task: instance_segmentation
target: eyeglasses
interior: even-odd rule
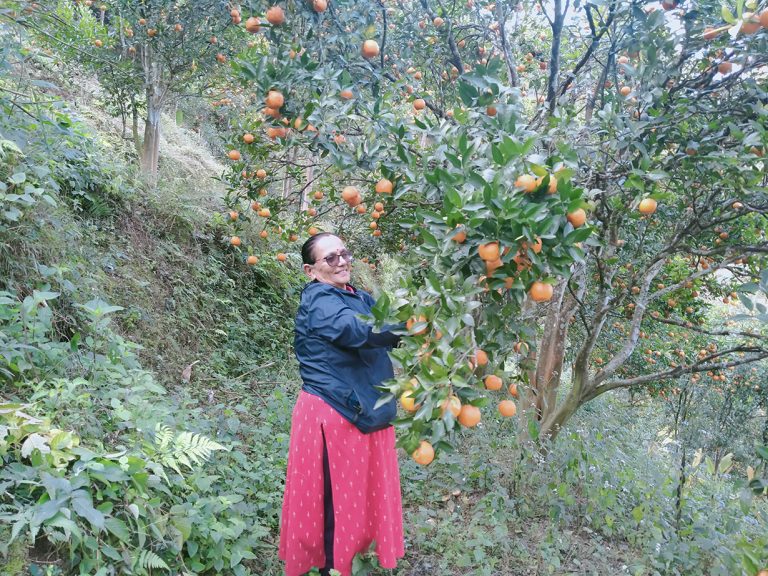
[[[325,261],[330,267],[336,267],[339,263],[339,259],[343,258],[346,263],[351,263],[354,259],[354,258],[351,252],[347,250],[345,250],[339,253],[334,253],[330,255],[320,259]]]

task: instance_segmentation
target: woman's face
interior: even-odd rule
[[[314,280],[344,289],[350,280],[350,270],[351,262],[342,257],[337,257],[343,252],[347,252],[345,245],[337,236],[324,236],[317,241],[314,246],[313,255],[315,260],[315,264],[305,264],[304,269],[308,276]],[[336,265],[332,266],[328,263],[328,259],[335,260],[327,257],[337,255],[336,261]]]

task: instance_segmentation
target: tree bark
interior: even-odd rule
[[[161,112],[154,94],[155,90],[151,87],[147,89],[147,117],[145,122],[145,126],[141,162],[142,170],[144,175],[150,183],[154,185],[157,181],[160,132],[160,118]]]

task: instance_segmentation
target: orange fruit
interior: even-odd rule
[[[230,150],[228,154],[228,156],[231,160],[235,161],[239,161],[241,159],[241,155],[239,151],[237,150]]]
[[[631,87],[627,86],[622,86],[620,90],[620,94],[625,97],[629,95],[631,92]]]
[[[262,230],[259,235],[261,238],[265,239],[268,237],[268,233],[266,230]]]
[[[461,411],[462,405],[460,399],[455,395],[451,395],[443,401],[441,405],[441,416],[444,415],[446,410],[450,411],[453,415],[457,419]]]
[[[547,192],[550,194],[553,194],[557,192],[557,188],[558,184],[557,177],[554,175],[550,175],[550,179]]]
[[[257,264],[259,260],[257,256],[253,255],[249,255],[246,260],[247,264],[252,266]]]
[[[740,29],[741,33],[749,35],[754,34],[758,31],[761,25],[760,21],[754,13],[750,12],[745,12],[742,17],[742,21]]]
[[[358,206],[357,204],[356,211],[357,213],[362,214],[366,213],[366,206],[363,204],[359,204]]]
[[[410,332],[413,326],[417,323],[426,322],[427,320],[424,315],[419,315],[418,318],[409,318],[406,322],[406,329]],[[423,335],[428,331],[426,326],[417,332],[412,333],[415,335]]]
[[[265,179],[267,175],[267,174],[266,170],[262,169],[258,169],[255,174],[257,178],[261,179]]]
[[[371,229],[375,229],[379,226],[378,225],[375,221],[371,221],[373,222],[370,222],[369,227]]]
[[[534,281],[529,290],[529,294],[534,301],[538,302],[542,302],[550,300],[553,294],[553,286],[540,281]]]
[[[308,229],[308,234],[311,236],[313,236],[317,234],[318,233],[318,229],[315,227],[313,226]]]
[[[575,229],[583,225],[586,221],[586,212],[580,208],[568,214],[567,215],[567,220],[572,224]]]
[[[516,383],[511,383],[508,387],[509,392],[513,397],[518,398],[519,396],[518,388]]]
[[[411,390],[406,390],[401,394],[400,398],[400,402],[404,410],[408,412],[415,412],[418,408],[415,402],[415,399]]]
[[[230,244],[233,246],[237,247],[241,245],[241,240],[238,236],[234,236],[230,238]]]
[[[313,3],[313,8],[315,12],[320,13],[325,12],[327,8],[327,0],[314,0]]]
[[[226,57],[225,55],[221,53],[217,53],[216,58],[215,56],[216,60],[220,63],[222,63],[226,62]]]
[[[498,405],[498,410],[501,415],[505,417],[511,417],[516,415],[517,409],[514,401],[510,400],[501,400]]]
[[[487,115],[492,117],[496,116],[497,112],[497,110],[495,106],[488,106],[486,109],[486,111]]]
[[[499,258],[492,261],[485,261],[486,267],[486,275],[489,277],[493,275],[495,271],[503,265],[503,261]]]
[[[657,208],[657,203],[655,199],[649,198],[644,198],[640,203],[638,208],[640,213],[646,215],[650,215],[654,213]]]
[[[384,210],[384,205],[380,202],[376,202],[374,206],[374,210],[380,212]]]
[[[422,440],[419,446],[412,454],[412,458],[419,464],[423,466],[429,465],[434,459],[434,449],[430,443],[425,440]]]
[[[389,180],[385,178],[381,178],[377,183],[375,187],[375,192],[378,193],[391,194],[393,190],[393,183]]]
[[[377,229],[373,231],[373,236],[380,237],[382,234],[381,230],[379,229]]]
[[[103,46],[103,44],[102,40],[98,39],[96,39],[93,43],[95,47],[99,48]]]
[[[481,259],[487,262],[490,261],[495,261],[499,259],[500,255],[499,246],[499,242],[488,242],[480,245],[478,249],[478,253]]]
[[[285,15],[283,9],[279,6],[272,6],[267,10],[266,14],[266,18],[268,22],[274,26],[282,25],[285,21]]]
[[[265,100],[266,107],[273,109],[278,110],[284,105],[284,96],[279,91],[275,90],[270,90]]]
[[[466,231],[462,228],[457,232],[451,238],[454,242],[461,243],[465,242],[465,241],[467,237]]]
[[[768,28],[768,9],[766,9],[760,13],[759,18],[760,25],[764,28]],[[765,576],[768,576],[768,572],[767,572]],[[764,576],[762,575],[757,575],[760,576]]]
[[[493,391],[497,391],[501,389],[503,384],[502,379],[495,375],[489,375],[484,378],[485,389]]]
[[[364,58],[369,59],[376,57],[379,53],[380,49],[378,43],[374,40],[365,40],[362,45],[361,52]]]
[[[474,358],[475,361],[478,366],[485,366],[488,362],[488,356],[485,351],[481,349],[477,349]]]
[[[444,23],[444,19],[440,17],[436,17],[433,21],[433,25],[436,27],[441,27]]]
[[[414,109],[418,111],[422,110],[426,107],[426,103],[424,99],[419,98],[415,100],[414,99],[413,105]]]
[[[359,190],[353,186],[346,186],[342,191],[341,195],[343,200],[349,205],[353,207],[361,203],[362,199],[361,199]]]
[[[246,20],[245,27],[246,30],[251,33],[257,33],[260,29],[260,20],[252,15]]]
[[[229,214],[230,220],[235,221],[238,219],[239,215],[239,213],[238,212],[233,210],[234,211],[230,211]]]
[[[732,63],[728,61],[724,61],[720,63],[719,63],[717,68],[719,73],[724,74],[730,73],[732,69]]]
[[[528,193],[533,192],[537,187],[540,181],[535,176],[527,174],[519,176],[514,183],[515,187],[519,187],[523,189],[523,192]]]
[[[242,138],[244,143],[249,144],[253,143],[255,139],[253,135],[249,133],[245,133]]]
[[[354,96],[352,90],[348,89],[344,89],[339,94],[342,99],[349,100],[353,98]]]
[[[478,407],[471,405],[462,405],[458,418],[460,424],[466,427],[474,427],[481,421],[481,413]]]

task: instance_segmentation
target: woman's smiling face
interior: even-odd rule
[[[314,280],[344,289],[350,280],[351,259],[341,257],[341,253],[349,254],[342,240],[335,236],[329,235],[318,239],[313,248],[314,264],[305,264],[304,269],[308,276]],[[333,262],[335,254],[336,265],[332,266],[329,261]]]

